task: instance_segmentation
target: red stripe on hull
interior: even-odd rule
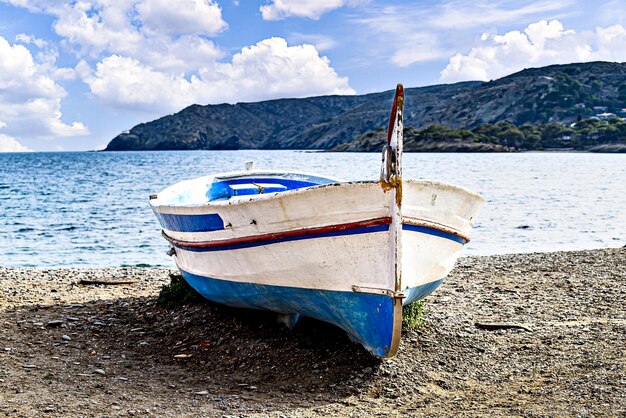
[[[193,248],[210,248],[243,244],[248,244],[267,241],[324,233],[343,231],[360,228],[367,227],[391,224],[391,217],[382,217],[373,219],[348,223],[312,228],[306,228],[288,231],[236,238],[212,241],[197,242],[183,241],[172,238],[163,231],[162,234],[166,240],[175,246]]]
[[[409,224],[428,227],[437,230],[457,236],[463,239],[467,242],[470,242],[470,237],[455,229],[442,224],[431,220],[407,216],[403,216],[403,222]]]

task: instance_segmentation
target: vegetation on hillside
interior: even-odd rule
[[[551,123],[535,125],[525,124],[521,126],[505,121],[494,124],[481,124],[472,129],[452,128],[440,125],[432,125],[422,129],[406,127],[404,131],[404,150],[408,152],[415,151],[448,151],[465,152],[537,150],[553,149],[598,150],[626,149],[626,121],[619,118],[612,118],[608,120],[584,119],[570,125]],[[352,142],[337,146],[331,151],[376,151],[381,149],[387,137],[384,128],[355,138]],[[605,145],[616,145],[610,148]],[[606,147],[599,148],[602,144]]]

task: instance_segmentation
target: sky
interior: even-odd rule
[[[0,151],[71,151],[103,149],[114,136],[139,124],[176,112],[190,105],[247,102],[289,97],[303,97],[333,94],[361,94],[394,89],[398,81],[409,87],[464,81],[496,79],[528,67],[599,60],[626,62],[626,0],[595,1],[573,0],[476,0],[472,1],[444,0],[401,1],[351,0],[0,0]]]

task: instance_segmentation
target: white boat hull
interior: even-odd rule
[[[394,304],[410,302],[431,293],[451,269],[468,236],[481,198],[464,189],[442,183],[405,181],[403,185],[404,201],[400,231],[394,231],[390,193],[377,182],[341,183],[267,194],[242,197],[238,199],[188,207],[152,205],[162,223],[165,235],[175,248],[175,257],[178,267],[193,280],[223,281],[233,285],[253,285],[255,294],[260,289],[268,293],[286,289],[343,294],[364,294],[384,296]],[[289,314],[308,314],[337,324],[336,318],[327,318],[301,306],[281,303],[266,296],[251,303],[253,294],[224,297],[214,287],[204,291],[209,299],[235,306],[249,306]],[[390,243],[395,233],[400,237],[402,274],[399,288],[390,269],[395,250]],[[377,355],[386,356],[392,347],[391,341],[385,349],[375,347],[346,326],[346,330]],[[207,231],[203,231],[192,223],[186,218],[212,219]],[[218,218],[225,227],[217,229],[214,221]],[[397,316],[391,308],[390,321],[397,321]],[[325,303],[316,297],[306,303]]]

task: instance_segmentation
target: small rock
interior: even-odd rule
[[[33,364],[26,364],[22,366],[25,368],[32,369],[37,368],[37,366]]]
[[[62,325],[63,323],[63,321],[61,320],[51,320],[53,321],[49,321],[46,325],[48,327],[58,327]]]
[[[132,328],[130,331],[132,332],[141,331],[144,329],[140,327],[138,328]]]
[[[70,341],[72,340],[71,337],[70,337],[67,335],[62,335],[61,338],[64,341]]]
[[[95,321],[91,324],[98,326],[106,326],[106,324],[100,321]]]
[[[79,318],[73,317],[69,317],[65,319],[70,322],[74,322],[79,321]]]
[[[191,355],[193,354],[178,354],[173,356],[175,357],[173,358],[178,359],[187,359],[193,356]]]
[[[104,375],[107,373],[102,369],[95,369],[94,372],[95,373],[102,375]]]
[[[198,391],[200,392],[195,392],[192,394],[197,395],[208,395],[209,392],[207,391]]]

